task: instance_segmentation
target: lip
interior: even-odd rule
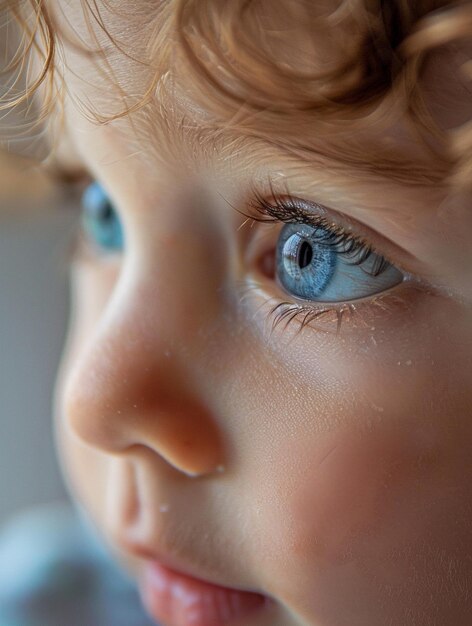
[[[247,617],[261,611],[268,603],[268,598],[262,595],[214,585],[200,579],[194,578],[168,568],[156,561],[146,563],[143,574],[139,582],[140,593],[143,604],[150,616],[160,624],[167,626],[234,626],[247,624]]]
[[[188,563],[184,564],[169,554],[160,553],[141,543],[127,542],[122,547],[127,552],[144,560],[138,580],[139,593],[144,606],[151,617],[164,626],[234,626],[247,623],[246,616],[260,610],[271,602],[268,597],[257,591],[227,586],[218,581],[204,576]]]

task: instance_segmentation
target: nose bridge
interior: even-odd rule
[[[194,332],[203,326],[206,320],[218,315],[228,267],[228,251],[230,243],[226,241],[224,226],[202,203],[191,204],[190,200],[186,199],[181,202],[189,205],[184,209],[169,207],[159,215],[159,225],[156,229],[151,222],[145,234],[146,241],[135,246],[138,251],[134,261],[138,264],[135,274],[141,276],[140,289],[147,292],[147,296],[154,299],[153,315],[158,306],[157,316],[160,323],[170,322],[172,326],[164,333],[171,338],[175,331],[174,341],[184,338],[188,341],[195,339]]]
[[[66,414],[71,426],[78,436],[88,444],[110,453],[121,453],[136,445],[147,446],[185,474],[196,475],[213,471],[222,461],[222,449],[218,427],[205,399],[192,387],[192,369],[197,368],[205,345],[205,329],[221,312],[221,288],[225,273],[224,250],[218,228],[206,217],[196,216],[185,224],[175,218],[163,221],[158,228],[145,229],[144,239],[138,247],[138,253],[129,256],[118,284],[88,349],[70,377],[66,393]]]

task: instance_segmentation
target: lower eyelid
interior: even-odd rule
[[[82,227],[79,226],[75,235],[74,250],[72,261],[79,262],[92,262],[96,260],[97,254],[84,232]]]
[[[348,302],[330,303],[298,301],[294,298],[290,298],[268,279],[257,275],[251,275],[244,286],[245,293],[241,299],[246,303],[252,301],[256,309],[256,315],[263,319],[269,331],[292,329],[296,332],[313,330],[337,334],[341,332],[374,330],[377,326],[387,327],[390,321],[398,322],[400,312],[404,313],[414,306],[415,298],[431,291],[423,288],[415,279],[406,276],[402,282],[379,294]]]
[[[84,232],[82,227],[78,226],[74,236],[70,251],[68,255],[68,261],[70,265],[78,264],[91,265],[101,264],[99,265],[115,266],[121,262],[122,255],[105,253],[91,242]]]

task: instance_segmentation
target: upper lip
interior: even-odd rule
[[[176,541],[175,526],[168,513],[165,520],[161,519],[157,520],[145,514],[140,501],[143,496],[139,487],[137,473],[141,466],[133,465],[129,481],[121,493],[123,515],[114,516],[108,527],[108,535],[111,540],[110,547],[115,546],[125,559],[135,557],[135,563],[129,563],[138,578],[143,575],[143,562],[156,562],[177,573],[211,584],[237,590],[261,593],[257,590],[232,584],[230,572],[224,571],[216,559],[214,568],[206,558],[198,558],[199,553],[190,537],[193,533],[189,534],[185,532],[180,533],[181,541]],[[168,502],[170,511],[176,508],[170,499],[165,498],[166,494],[161,486],[160,494],[163,501]],[[147,482],[149,474],[143,474],[141,478],[143,482]],[[140,454],[147,453],[145,449],[139,448]],[[133,509],[131,515],[125,514],[129,509]]]
[[[151,548],[143,542],[135,540],[121,539],[119,542],[119,547],[127,553],[148,561],[156,561],[164,566],[177,572],[194,578],[200,578],[192,565],[188,563],[184,563],[178,558],[168,553]]]
[[[259,590],[247,589],[225,584],[216,574],[208,574],[197,571],[196,567],[187,561],[185,562],[179,558],[168,553],[151,548],[144,543],[139,541],[126,539],[119,540],[119,547],[127,553],[150,562],[157,562],[165,567],[183,575],[218,586],[250,593],[261,593]]]

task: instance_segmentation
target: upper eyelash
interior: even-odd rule
[[[276,195],[271,203],[265,196],[256,191],[250,206],[257,214],[249,216],[255,221],[262,222],[275,222],[307,224],[315,228],[323,229],[323,235],[316,241],[332,248],[338,253],[349,259],[352,265],[362,265],[372,254],[376,254],[374,266],[368,273],[376,278],[392,264],[382,255],[377,253],[370,244],[361,237],[354,235],[341,226],[330,221],[324,216],[306,211],[290,197],[283,199]]]

